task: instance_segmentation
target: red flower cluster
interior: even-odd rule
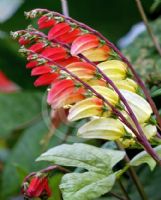
[[[26,197],[31,198],[38,198],[38,197],[40,198],[45,196],[46,197],[50,197],[51,195],[51,189],[50,189],[47,177],[41,177],[35,176],[33,177],[32,177],[28,187],[27,188],[23,187],[22,192]]]
[[[76,25],[70,23],[58,18],[54,18],[53,16],[46,14],[38,19],[38,25],[39,29],[49,29],[47,37],[44,33],[40,32],[43,35],[34,35],[34,37],[29,38],[25,38],[25,34],[20,36],[19,41],[20,45],[24,45],[30,52],[27,58],[29,62],[27,63],[26,67],[32,70],[31,73],[32,76],[39,76],[33,85],[38,86],[51,85],[48,97],[48,103],[52,105],[53,108],[59,108],[69,104],[72,104],[85,98],[86,93],[85,89],[79,87],[76,81],[72,79],[68,80],[68,75],[61,70],[57,68],[57,64],[67,68],[71,72],[89,84],[94,85],[100,83],[101,85],[105,85],[105,80],[99,80],[96,76],[97,72],[94,66],[86,62],[79,56],[80,54],[84,55],[92,61],[97,62],[97,63],[106,60],[109,56],[111,50],[107,45],[103,44],[97,36],[82,29]],[[62,78],[64,75],[67,79],[65,80]],[[38,53],[40,57],[37,56]]]

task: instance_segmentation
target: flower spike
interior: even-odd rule
[[[136,141],[142,145],[152,155],[154,159],[158,161],[159,159],[148,142],[143,124],[147,123],[152,114],[152,109],[146,100],[137,93],[139,86],[135,81],[133,76],[129,77],[128,69],[129,65],[126,60],[120,60],[120,53],[114,58],[113,53],[117,49],[100,34],[89,27],[74,20],[66,17],[58,13],[51,12],[47,10],[39,9],[28,13],[28,16],[34,17],[41,13],[46,12],[45,16],[50,16],[50,19],[54,19],[55,23],[50,27],[47,35],[34,29],[21,32],[21,38],[26,34],[35,36],[30,38],[29,39],[28,49],[24,48],[23,53],[27,50],[28,62],[27,67],[32,68],[32,75],[41,75],[35,82],[36,85],[45,85],[49,84],[48,103],[51,105],[52,109],[70,108],[68,119],[72,121],[79,119],[93,117],[94,116],[108,119],[114,116],[123,125],[128,127],[136,137]],[[134,99],[134,95],[138,100],[144,109],[145,117],[138,114],[139,106]],[[46,46],[39,47],[36,43],[40,42],[41,39]],[[124,135],[119,134],[120,140],[124,139]],[[132,133],[130,138],[133,139]],[[49,67],[41,67],[44,65]],[[39,24],[42,20],[38,21]]]

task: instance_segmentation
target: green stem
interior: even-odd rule
[[[130,161],[129,157],[126,155],[128,154],[126,154],[124,159],[127,165],[125,168],[126,170],[128,169],[130,176],[134,183],[137,189],[138,193],[139,193],[141,198],[143,199],[141,200],[148,200],[148,198],[144,190],[144,188],[139,179],[139,178],[136,173],[133,167],[129,165]],[[125,151],[121,144],[118,142],[116,142],[117,145],[120,150]]]
[[[126,199],[127,200],[131,200],[131,199],[128,194],[121,180],[119,178],[118,183],[123,194],[125,195]]]
[[[123,197],[119,197],[121,196],[117,194],[112,192],[109,192],[110,195],[115,197],[116,198],[120,200],[128,200]]]
[[[161,48],[159,43],[150,26],[146,15],[143,8],[142,4],[140,0],[135,0],[136,2],[136,6],[137,4],[138,9],[143,20],[146,27],[147,31],[148,32],[151,39],[156,49],[160,56],[161,56]]]

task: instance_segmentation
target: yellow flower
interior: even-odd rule
[[[80,128],[79,128],[78,132],[78,136],[84,138],[96,138],[100,139],[115,140],[121,137],[125,134],[125,129],[122,123],[117,119],[109,118],[105,118],[101,117],[101,118],[94,119],[85,124]]]
[[[96,116],[109,116],[111,113],[111,111],[109,110],[105,112],[104,112],[103,108],[103,104],[102,100],[99,99],[95,97],[91,97],[93,98],[88,98],[84,100],[80,101],[73,106],[71,108],[69,111],[68,120],[71,121],[75,121],[84,118]]]
[[[152,113],[152,109],[148,102],[142,97],[137,94],[134,93],[126,90],[120,90],[120,91],[127,101],[132,110],[136,116],[137,120],[141,123],[147,122],[150,117]]]
[[[122,80],[126,78],[127,72],[127,66],[124,62],[117,60],[108,60],[110,61],[106,61],[101,63],[97,65],[110,79],[115,80]]]
[[[138,86],[136,82],[131,79],[127,78],[123,80],[118,80],[114,82],[116,86],[120,89],[122,89],[130,91],[135,93],[137,90]]]
[[[116,92],[111,89],[107,87],[101,86],[93,86],[92,88],[98,92],[100,94],[113,105],[116,105],[118,103],[119,99],[119,98]]]

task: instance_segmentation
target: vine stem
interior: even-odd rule
[[[156,116],[156,118],[160,127],[161,127],[161,119],[158,111],[154,102],[151,97],[149,92],[146,88],[143,82],[138,75],[131,64],[127,59],[116,46],[112,43],[105,37],[100,33],[92,28],[83,23],[81,23],[74,19],[70,17],[66,17],[63,15],[57,12],[54,12],[47,9],[35,9],[35,11],[42,12],[49,12],[54,14],[52,15],[58,16],[64,18],[69,21],[76,24],[89,31],[96,35],[106,42],[107,45],[117,53],[121,60],[125,62],[133,74],[135,78],[137,83],[139,84],[143,91],[145,96],[147,99],[152,108],[153,111]]]
[[[119,197],[121,196],[113,192],[109,192],[110,195],[115,197],[116,198],[120,200],[128,200],[122,197]],[[129,198],[129,200],[130,200],[130,199]]]
[[[58,165],[52,165],[54,166],[50,166],[46,168],[39,171],[39,173],[49,173],[49,172],[54,170],[58,170],[64,173],[68,173],[71,171],[67,169]],[[25,178],[23,182],[27,182],[29,179],[37,174],[37,172],[33,172],[31,173],[27,176]]]
[[[133,167],[129,165],[130,161],[130,160],[127,154],[126,153],[124,159],[126,163],[129,167],[128,170],[130,174],[131,178],[133,181],[136,187],[138,192],[139,192],[140,195],[143,200],[148,200],[148,198],[144,190],[144,188],[137,175]],[[117,141],[116,144],[121,151],[125,151],[125,150],[119,141]]]
[[[138,10],[142,18],[147,30],[152,41],[156,49],[160,56],[161,56],[161,48],[159,42],[158,42],[156,37],[153,32],[150,26],[146,15],[142,4],[140,0],[135,0]]]

